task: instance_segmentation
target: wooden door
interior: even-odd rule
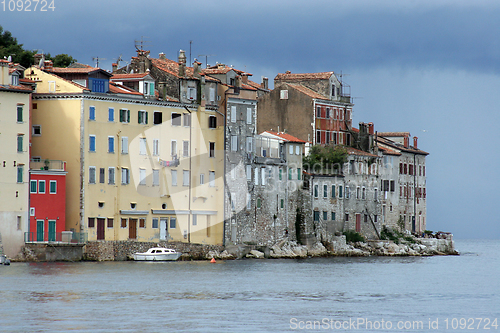
[[[361,230],[361,216],[360,214],[356,214],[356,232],[360,232]]]
[[[129,221],[129,239],[136,239],[137,235],[137,219],[134,219],[130,218]]]
[[[103,218],[97,218],[97,240],[104,240],[105,238],[105,219]]]

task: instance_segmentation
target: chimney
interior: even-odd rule
[[[201,74],[201,63],[197,61],[197,59],[196,58],[193,64],[193,70],[194,76],[195,76],[199,78],[201,77],[200,72]]]
[[[286,71],[285,74],[291,74],[291,71]]]
[[[43,54],[35,54],[34,57],[34,64],[35,66],[39,66],[40,64],[40,60],[44,57]]]
[[[369,122],[368,125],[369,130],[369,134],[374,135],[374,124],[373,122]]]
[[[262,85],[261,86],[265,89],[267,90],[268,88],[268,79],[267,77],[263,77],[262,81]]]
[[[165,53],[161,52],[160,54],[159,52],[159,59],[165,60],[166,58]]]
[[[8,60],[0,59],[0,84],[3,85],[9,85],[10,83],[9,68],[9,64]]]
[[[249,83],[248,82],[248,75],[244,74],[242,74],[242,82],[245,84]]]
[[[413,147],[416,149],[418,149],[417,146],[418,137],[414,136],[413,139]]]
[[[51,60],[47,60],[44,62],[44,66],[45,70],[50,71],[54,70],[53,69],[53,62]]]
[[[404,147],[407,148],[409,147],[409,138],[410,137],[406,136],[404,138]]]
[[[113,74],[117,69],[118,65],[117,63],[113,63],[112,66],[112,70]]]
[[[181,77],[185,77],[186,71],[186,60],[185,51],[180,49],[179,54],[178,60],[179,64],[179,76]]]

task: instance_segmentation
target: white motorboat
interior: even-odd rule
[[[157,247],[153,248],[149,248],[147,252],[139,253],[134,253],[133,256],[134,260],[139,261],[174,261],[178,259],[182,254],[181,252],[178,252],[173,249]]]

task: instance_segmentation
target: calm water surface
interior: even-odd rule
[[[216,265],[205,262],[178,262],[156,263],[122,262],[88,263],[17,263],[0,267],[0,332],[60,332],[73,331],[100,332],[260,332],[297,331],[335,331],[334,321],[339,325],[348,321],[360,323],[355,329],[352,325],[341,331],[378,332],[453,332],[462,331],[458,325],[459,318],[500,318],[500,241],[456,240],[456,248],[461,252],[461,256],[396,258],[381,257],[359,258],[325,258],[294,260],[247,260],[219,261]],[[397,322],[410,323],[423,322],[424,329],[417,326],[407,330],[398,330]],[[373,326],[384,321],[384,328],[368,327],[358,320],[371,321]],[[429,329],[429,321],[438,324],[437,329]],[[500,331],[490,326],[489,332]],[[388,320],[393,326],[388,330]]]

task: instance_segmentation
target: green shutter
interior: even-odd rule
[[[146,111],[144,112],[145,120],[145,124],[148,124],[148,112]]]
[[[23,107],[21,106],[17,106],[17,122],[23,122]]]
[[[150,95],[154,96],[155,95],[154,88],[154,83],[150,83]]]
[[[142,122],[142,112],[140,111],[138,111],[138,124],[141,124]]]
[[[22,183],[23,181],[23,166],[18,166],[17,173],[17,181],[18,183]]]
[[[130,110],[126,110],[127,118],[127,123],[130,123]]]
[[[17,150],[18,152],[22,152],[23,150],[23,136],[21,135],[19,135],[17,139]]]

